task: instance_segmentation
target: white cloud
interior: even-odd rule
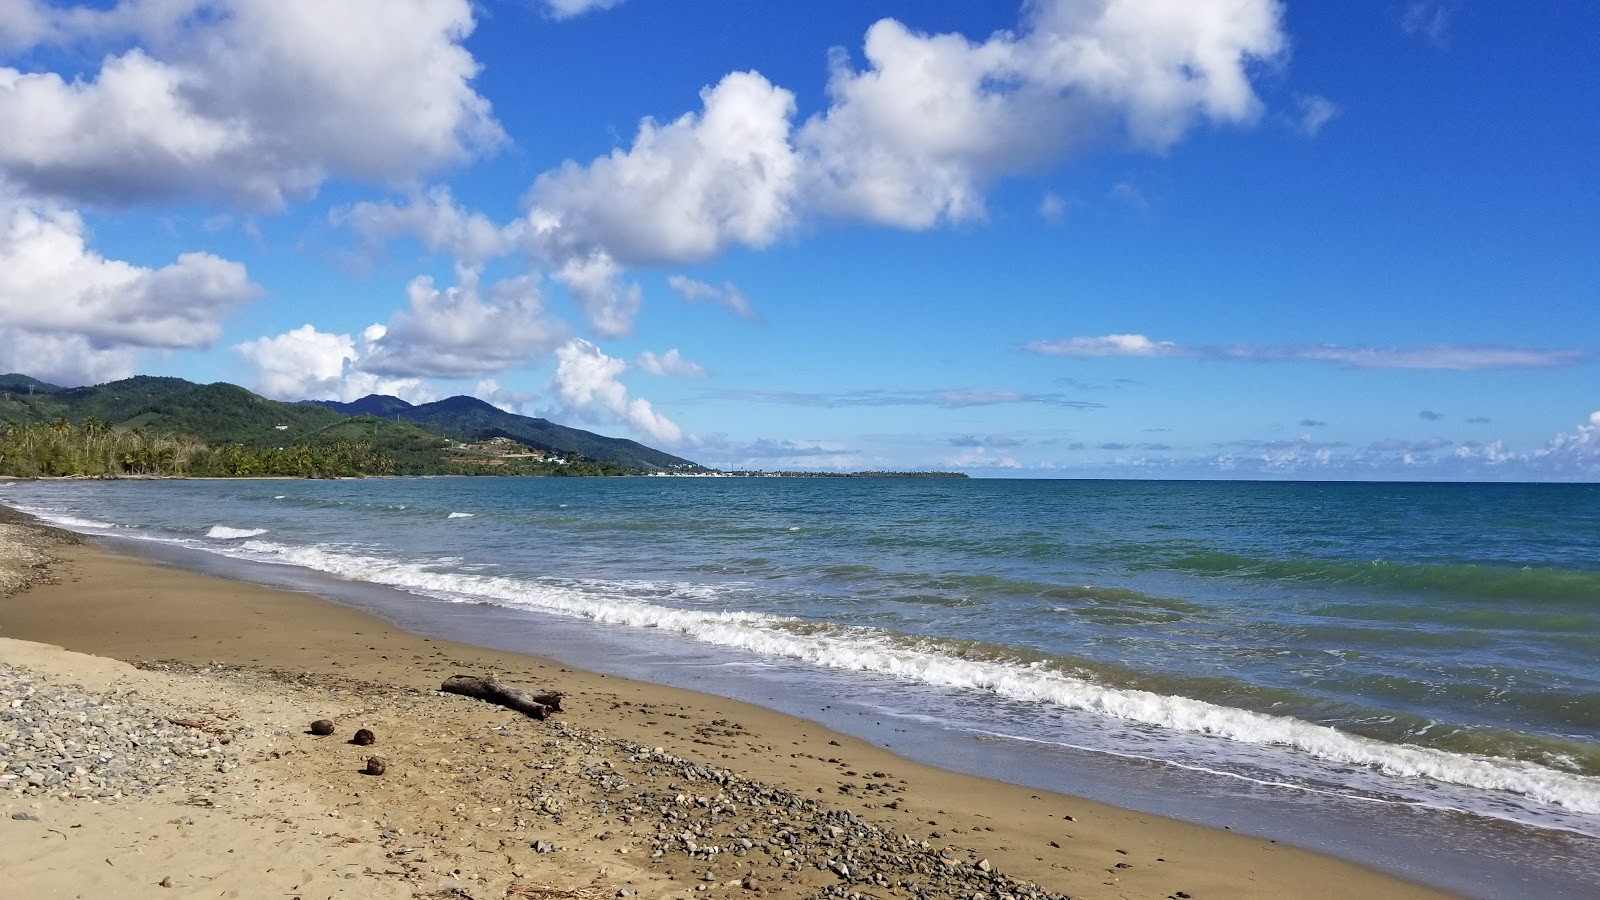
[[[689,303],[713,302],[724,306],[741,318],[756,318],[757,315],[742,292],[734,284],[725,281],[720,287],[679,275],[671,275],[667,280],[669,287],[680,294]]]
[[[1041,0],[1027,5],[1018,32],[999,32],[979,44],[956,34],[919,35],[895,20],[883,19],[868,29],[864,49],[867,68],[857,72],[836,52],[829,87],[832,106],[800,128],[796,141],[807,157],[812,194],[824,209],[836,215],[912,229],[982,217],[986,187],[1000,178],[1038,169],[1072,152],[1110,141],[1161,153],[1199,122],[1240,123],[1254,118],[1260,106],[1247,76],[1252,62],[1279,58],[1287,45],[1276,0],[1100,0]]]
[[[573,256],[566,259],[552,277],[562,284],[584,310],[591,325],[601,335],[612,337],[627,335],[631,332],[634,318],[642,304],[642,289],[635,283],[622,282],[623,270],[609,254],[601,250],[595,250],[585,256]]]
[[[563,20],[579,16],[591,12],[608,10],[621,4],[624,0],[544,0],[544,5],[547,13],[552,19]]]
[[[790,92],[775,87],[755,72],[727,74],[717,86],[702,91],[702,113],[689,113],[664,126],[645,119],[630,150],[618,150],[583,167],[571,162],[538,178],[530,193],[535,245],[543,257],[559,262],[600,249],[625,265],[680,263],[708,259],[734,244],[764,248],[791,226],[797,160],[788,140],[795,99]]]
[[[1589,423],[1594,426],[1600,426],[1600,409],[1590,414],[1589,419]]]
[[[1325,126],[1342,112],[1341,107],[1324,96],[1312,95],[1297,95],[1296,100],[1298,118],[1295,122],[1296,130],[1308,137],[1315,137]]]
[[[101,383],[131,376],[137,372],[137,351],[128,345],[101,349],[82,335],[66,333],[43,333],[0,327],[0,371],[24,373],[54,384],[69,386]]]
[[[538,399],[538,395],[532,392],[517,390],[502,386],[497,379],[480,380],[471,391],[471,395],[510,413],[519,414],[524,407]]]
[[[575,338],[556,350],[557,366],[553,386],[569,411],[580,413],[603,412],[652,440],[670,445],[679,443],[685,437],[680,427],[656,411],[648,401],[641,398],[630,398],[627,388],[616,379],[628,368],[625,361],[607,356],[591,343]]]
[[[673,348],[660,355],[645,350],[636,358],[635,365],[641,370],[653,375],[689,378],[703,378],[706,374],[705,369],[698,364],[681,356],[679,349]]]
[[[1248,76],[1253,64],[1280,58],[1286,46],[1278,0],[1037,0],[1024,5],[1019,28],[976,43],[958,34],[924,35],[886,18],[869,28],[865,40],[865,69],[853,69],[842,50],[833,56],[828,108],[794,129],[795,97],[756,72],[733,72],[701,92],[701,109],[665,123],[644,119],[631,145],[583,164],[571,161],[538,177],[527,195],[527,249],[573,291],[601,335],[627,334],[638,304],[637,288],[619,282],[620,267],[705,261],[733,247],[764,248],[794,231],[807,217],[822,216],[916,229],[982,217],[986,189],[1003,177],[1040,169],[1075,151],[1112,143],[1163,153],[1199,123],[1244,123],[1257,116],[1259,105]],[[722,301],[744,315],[742,300],[728,293]],[[1060,214],[1059,204],[1045,204],[1044,215]]]
[[[357,339],[350,335],[319,332],[310,323],[275,336],[265,336],[235,345],[233,349],[258,367],[253,389],[265,396],[285,400],[323,399],[349,402],[371,394],[387,394],[414,402],[425,402],[436,398],[435,393],[417,378],[387,378],[356,368],[362,358],[372,352],[373,344],[384,336],[385,329],[380,325],[369,326]]]
[[[55,72],[0,68],[0,121],[7,122],[7,138],[0,142],[0,173],[34,194],[80,203],[118,204],[186,198],[219,198],[269,210],[310,194],[327,178],[339,176],[380,183],[405,183],[493,148],[505,139],[486,101],[470,86],[479,66],[461,43],[474,27],[469,0],[124,0],[108,10],[38,7],[0,19],[0,32],[16,48],[39,42],[134,46],[108,53],[97,72],[68,81]]]
[[[1076,337],[1060,340],[1044,340],[1031,342],[1023,346],[1029,351],[1045,355],[1081,358],[1095,358],[1121,356],[1138,356],[1143,357],[1184,355],[1187,351],[1171,341],[1155,341],[1142,334],[1113,334],[1100,337]]]
[[[0,325],[16,344],[27,333],[29,351],[13,348],[12,357],[42,367],[48,359],[55,372],[76,382],[131,368],[133,356],[119,351],[131,348],[197,348],[212,345],[221,334],[221,318],[258,293],[243,265],[205,253],[185,253],[158,270],[104,257],[88,245],[88,232],[80,215],[53,205],[27,202],[0,194]],[[85,364],[77,373],[66,362],[68,347],[81,347]]]
[[[547,314],[533,276],[521,276],[494,282],[481,292],[477,274],[463,267],[457,271],[457,285],[439,290],[428,276],[417,277],[407,288],[408,306],[393,315],[384,334],[374,342],[371,352],[362,357],[361,368],[376,374],[399,377],[425,376],[451,378],[480,377],[540,360],[568,336],[565,325]]]
[[[1014,456],[1007,454],[997,454],[982,448],[971,448],[948,458],[942,464],[957,469],[1019,469],[1021,465]]]
[[[356,232],[369,249],[375,249],[398,237],[411,237],[431,252],[447,252],[461,265],[476,268],[515,249],[524,227],[520,220],[505,226],[498,225],[481,213],[466,209],[457,203],[447,187],[436,187],[411,198],[403,205],[387,202],[362,202],[332,211],[329,220],[336,225],[346,225]]]
[[[1256,345],[1240,344],[1223,348],[1155,341],[1141,334],[1115,334],[1102,337],[1080,337],[1024,343],[1025,350],[1043,355],[1079,358],[1123,357],[1196,357],[1257,362],[1290,361],[1333,362],[1353,368],[1440,370],[1484,370],[1557,367],[1578,364],[1592,355],[1583,350],[1460,345],[1438,345],[1412,348],[1327,345]]]

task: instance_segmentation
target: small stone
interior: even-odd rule
[[[556,848],[553,844],[543,840],[539,840],[534,843],[533,848],[537,853],[546,854],[554,852]]]
[[[375,735],[371,730],[363,728],[356,731],[351,741],[352,744],[360,746],[369,746],[375,743]]]
[[[165,876],[157,885],[166,888],[170,888],[174,886],[170,876]]]
[[[319,736],[324,736],[331,735],[335,729],[335,725],[331,720],[325,719],[320,719],[312,722],[309,729],[311,734]]]
[[[376,756],[372,756],[367,759],[363,772],[368,775],[375,776],[382,776],[386,770],[386,763],[380,758]]]
[[[974,866],[977,870],[987,873],[992,872],[992,866],[989,861],[986,859],[980,859]]]
[[[21,821],[41,821],[37,816],[24,812],[19,812],[11,814],[11,819]]]

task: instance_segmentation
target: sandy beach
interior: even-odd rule
[[[1425,897],[1448,896],[1346,862],[1281,844],[924,766],[806,721],[722,698],[575,670],[550,661],[431,639],[317,597],[193,574],[67,539],[8,515],[0,567],[13,574],[0,601],[0,666],[19,694],[8,714],[33,715],[56,694],[95,710],[106,704],[157,723],[161,741],[189,741],[180,761],[146,782],[95,781],[92,761],[46,785],[13,778],[0,787],[0,865],[13,897],[454,897],[931,896],[1135,898]],[[436,689],[450,674],[493,674],[509,685],[562,691],[563,710],[545,722]],[[57,752],[46,737],[24,748],[36,757]],[[307,733],[316,718],[335,722],[332,736]],[[375,733],[371,747],[348,742],[358,727]],[[362,773],[374,755],[386,764],[382,776]]]

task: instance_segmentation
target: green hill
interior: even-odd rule
[[[536,474],[587,474],[662,471],[701,471],[697,464],[633,442],[568,428],[544,420],[512,415],[473,398],[457,397],[417,407],[395,397],[373,395],[350,404],[327,402],[286,403],[270,400],[228,383],[200,385],[178,378],[139,376],[96,386],[61,388],[21,374],[0,375],[0,421],[27,424],[63,419],[79,426],[90,419],[119,428],[198,438],[213,447],[238,446],[250,450],[275,450],[297,446],[325,447],[340,443],[363,444],[394,460],[399,474],[428,474],[489,470],[482,466],[463,466],[451,443],[506,437],[562,457],[580,457],[591,462],[563,467],[531,462],[492,467],[497,471]]]
[[[365,412],[418,425],[427,430],[460,441],[481,441],[496,437],[507,437],[538,450],[560,454],[576,454],[588,459],[613,463],[631,471],[697,472],[706,470],[698,464],[630,440],[610,437],[557,424],[544,419],[511,414],[477,398],[457,396],[431,403],[413,406],[397,398],[380,395],[370,395],[349,404],[314,400],[316,405],[346,413]]]

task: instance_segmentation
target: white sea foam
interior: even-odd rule
[[[116,524],[46,511],[32,510],[25,510],[45,521],[70,529],[93,529],[100,530],[118,528]]]
[[[470,518],[475,517],[476,514],[461,512],[452,512],[446,517],[449,519],[453,519]]]
[[[268,529],[240,529],[219,525],[215,525],[207,532],[206,537],[216,539],[229,539],[252,538],[267,533]]]
[[[458,602],[490,601],[510,607],[586,618],[597,622],[670,631],[715,645],[804,661],[829,668],[871,672],[931,685],[990,692],[1013,700],[1046,703],[1120,720],[1248,744],[1288,748],[1331,763],[1362,767],[1401,779],[1420,779],[1510,793],[1586,815],[1600,814],[1600,779],[1561,772],[1523,761],[1464,755],[1428,748],[1382,742],[1292,718],[1231,708],[1192,699],[1100,685],[1035,665],[957,658],[930,644],[908,645],[905,639],[877,629],[821,625],[757,612],[684,610],[628,598],[623,585],[544,583],[508,577],[432,571],[414,564],[311,547],[292,547],[250,540],[242,546],[255,558],[305,567],[352,579],[379,583]]]

